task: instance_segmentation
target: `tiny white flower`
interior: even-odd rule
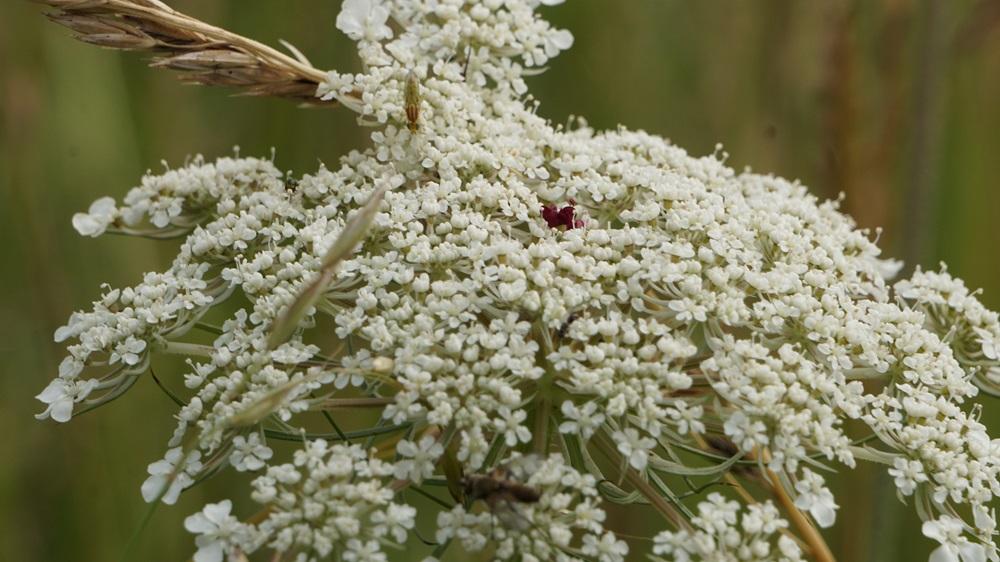
[[[54,421],[62,423],[69,421],[72,416],[73,404],[85,399],[99,383],[95,378],[84,381],[67,380],[62,378],[55,378],[49,384],[36,398],[48,406],[45,411],[35,416],[39,420],[51,417]]]
[[[506,444],[511,447],[515,446],[520,442],[528,442],[531,438],[531,432],[521,423],[526,419],[527,415],[525,411],[520,409],[516,410],[512,410],[506,407],[501,407],[498,412],[498,418],[493,421],[497,432],[504,435]]]
[[[401,440],[397,445],[396,450],[404,458],[395,464],[395,477],[402,479],[408,479],[419,484],[423,479],[433,475],[435,464],[444,451],[443,445],[430,435],[424,435],[417,444],[408,440]]]
[[[230,463],[236,470],[241,472],[248,471],[255,471],[259,470],[265,466],[265,462],[273,456],[273,451],[266,444],[262,442],[259,433],[251,433],[248,437],[238,436],[233,439],[233,450],[230,456]]]
[[[375,532],[378,537],[386,533],[392,535],[396,542],[402,544],[406,539],[407,531],[414,527],[415,521],[416,509],[408,505],[390,504],[386,511],[378,511],[372,515],[372,520],[376,525]]]
[[[562,433],[578,433],[584,440],[588,440],[600,426],[604,423],[605,417],[603,413],[597,411],[597,403],[592,401],[585,404],[581,407],[577,407],[573,402],[568,400],[563,402],[561,410],[567,420],[559,425],[559,431]]]
[[[572,33],[567,30],[559,30],[545,37],[546,55],[551,58],[559,54],[559,52],[570,48],[575,40]]]
[[[963,524],[959,519],[942,514],[937,520],[925,521],[922,526],[922,533],[927,537],[939,542],[940,546],[931,553],[929,562],[987,562],[986,551],[982,545],[969,541],[963,534]]]
[[[897,457],[894,461],[893,467],[888,470],[889,475],[894,476],[894,483],[901,493],[908,496],[913,494],[918,484],[927,481],[927,476],[924,470],[923,464],[916,460],[908,459],[904,457]]]
[[[988,330],[981,328],[973,328],[978,340],[981,345],[982,353],[988,359],[996,361],[1000,359],[1000,335],[994,333]]]
[[[381,0],[344,0],[336,21],[336,27],[355,41],[361,40],[378,41],[392,37],[392,31],[386,24],[390,14],[388,9],[383,5]]]
[[[115,200],[111,197],[102,197],[93,202],[90,206],[87,213],[76,213],[72,218],[72,224],[78,233],[84,236],[96,237],[103,233],[114,220],[116,211],[116,205]]]
[[[618,539],[613,532],[606,532],[599,539],[594,535],[585,535],[582,551],[585,555],[594,556],[601,562],[615,562],[624,560],[629,551],[628,545],[623,541]]]
[[[205,505],[202,511],[187,517],[183,523],[186,530],[197,535],[196,542],[198,549],[193,558],[194,562],[219,562],[223,561],[228,540],[242,530],[242,526],[236,518],[230,514],[232,503],[228,499],[217,503]]]
[[[834,524],[836,517],[836,511],[839,506],[835,503],[833,494],[824,484],[822,477],[808,469],[803,469],[802,477],[796,482],[795,487],[799,494],[795,501],[796,507],[809,511],[820,527],[827,528]]]
[[[357,539],[349,539],[346,544],[347,548],[343,555],[343,559],[349,562],[385,562],[386,556],[382,550],[377,540],[362,541]]]
[[[622,431],[617,431],[613,433],[612,438],[617,444],[617,450],[625,456],[631,466],[637,470],[644,470],[648,462],[649,453],[655,446],[657,442],[653,439],[648,437],[644,437],[634,428],[630,427]]]
[[[150,464],[147,469],[150,475],[143,483],[141,487],[142,496],[146,502],[152,502],[162,493],[162,501],[169,505],[175,504],[182,490],[194,483],[193,475],[201,469],[201,451],[196,450],[188,453],[185,457],[181,447],[176,447],[167,451],[164,459]],[[175,468],[183,461],[183,467]]]

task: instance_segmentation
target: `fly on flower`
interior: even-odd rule
[[[419,79],[414,71],[410,70],[407,76],[404,88],[404,100],[407,123],[407,128],[414,133],[418,131],[420,127],[419,121],[420,117],[420,106],[421,100]]]
[[[560,340],[564,339],[567,334],[570,327],[579,317],[579,312],[573,312],[568,315],[566,319],[560,326],[557,332],[557,335]]]
[[[541,499],[541,492],[536,488],[523,483],[523,478],[519,473],[530,474],[528,464],[537,464],[537,458],[533,456],[517,458],[513,464],[497,466],[485,474],[473,474],[463,477],[462,482],[465,497],[470,502],[481,500],[486,504],[492,514],[506,526],[524,529],[532,523],[524,514],[516,513],[515,506],[519,504],[535,504]]]

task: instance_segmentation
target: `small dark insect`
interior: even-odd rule
[[[729,439],[723,436],[708,436],[706,439],[707,443],[712,451],[726,457],[733,457],[740,454],[739,448]],[[755,478],[755,472],[751,467],[735,465],[730,468],[731,472],[738,475],[751,478]]]
[[[558,339],[563,339],[566,335],[571,324],[577,320],[579,316],[579,312],[573,312],[568,315],[566,320],[561,324],[557,332]]]
[[[415,72],[411,70],[408,74],[404,89],[404,100],[407,123],[407,127],[411,132],[415,132],[419,130],[420,106],[421,101],[419,80]]]
[[[709,435],[706,439],[708,445],[713,451],[721,454],[726,457],[730,457],[738,455],[740,452],[736,445],[731,440],[726,437],[713,435]]]
[[[537,503],[542,495],[536,488],[517,482],[508,468],[498,467],[485,474],[473,474],[465,476],[462,480],[465,496],[471,501],[483,500],[492,511],[496,511],[498,507],[518,503]]]

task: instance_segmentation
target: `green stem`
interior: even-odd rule
[[[410,427],[409,422],[404,424],[371,428],[370,429],[338,433],[295,433],[271,429],[265,429],[264,431],[266,438],[288,441],[296,441],[300,442],[304,439],[321,439],[329,441],[359,439],[377,435],[387,434],[406,429]]]
[[[690,525],[680,512],[661,495],[634,469],[626,463],[624,477],[658,511],[679,530],[693,530]],[[614,446],[605,433],[601,432],[594,436],[591,442],[595,443],[600,451],[614,463],[622,463],[624,459]]]
[[[168,341],[164,343],[160,349],[164,353],[190,356],[211,357],[214,350],[213,346],[192,343]]]
[[[542,358],[542,362],[545,366],[545,372],[539,381],[537,389],[537,406],[535,410],[535,419],[533,437],[533,452],[544,456],[549,451],[549,428],[554,399],[555,386],[554,382],[555,374],[551,366],[546,359]]]
[[[325,410],[344,408],[366,408],[381,407],[395,402],[393,398],[375,397],[361,397],[359,398],[336,398],[320,399],[312,405],[320,409]]]

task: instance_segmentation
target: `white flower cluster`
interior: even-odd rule
[[[780,532],[788,527],[788,523],[780,515],[776,507],[769,502],[741,507],[737,501],[727,501],[721,494],[713,493],[697,506],[698,514],[691,521],[694,526],[692,531],[664,531],[655,537],[654,554],[659,555],[670,555],[668,559],[653,557],[657,560],[670,560],[674,562],[735,562],[751,560],[765,562],[793,562],[805,560],[801,550],[795,541]]]
[[[385,485],[385,478],[393,472],[393,465],[372,458],[359,446],[329,445],[323,440],[306,443],[295,455],[294,462],[269,467],[265,473],[254,480],[252,499],[267,506],[260,523],[243,524],[230,514],[231,501],[207,505],[202,512],[187,518],[185,528],[199,535],[195,562],[222,562],[226,553],[251,553],[266,544],[277,553],[300,552],[296,559],[303,562],[328,559],[333,552],[341,559],[351,561],[386,560],[382,544],[402,544],[415,523],[413,507],[392,502],[395,492]]]
[[[403,543],[414,524],[415,508],[392,502],[395,492],[384,483],[393,472],[392,464],[372,458],[359,446],[329,445],[323,440],[308,442],[305,447],[295,453],[294,463],[272,466],[253,482],[253,500],[271,507],[264,521],[256,526],[257,532],[267,537],[268,546],[278,552],[312,551],[313,555],[303,560],[322,560],[336,549],[344,560],[385,560],[380,545],[387,542]]]
[[[119,396],[147,371],[155,353],[188,355],[187,389],[165,460],[153,464],[143,495],[171,502],[199,477],[225,467],[265,474],[255,481],[255,498],[269,506],[266,520],[254,526],[232,524],[229,504],[214,504],[187,526],[200,534],[201,562],[235,549],[269,547],[307,559],[379,560],[387,537],[402,543],[416,516],[393,498],[396,489],[462,486],[460,476],[485,472],[520,451],[541,453],[545,464],[524,479],[542,493],[537,503],[514,502],[532,525],[489,528],[494,514],[466,501],[439,514],[437,538],[474,549],[494,540],[498,557],[621,560],[626,545],[603,528],[597,489],[623,502],[635,501],[653,489],[676,499],[664,476],[719,477],[768,469],[779,475],[798,507],[824,526],[833,525],[838,505],[815,468],[821,458],[851,467],[860,459],[886,464],[903,496],[914,496],[928,536],[997,558],[990,504],[1000,492],[1000,441],[988,436],[970,399],[1000,384],[1000,321],[948,274],[920,273],[889,287],[898,265],[879,259],[878,247],[830,202],[819,203],[803,186],[770,176],[734,172],[714,155],[696,159],[659,137],[623,129],[595,133],[582,120],[567,129],[536,116],[523,79],[573,41],[537,16],[538,0],[346,0],[336,26],[357,42],[364,69],[357,76],[331,72],[317,95],[338,99],[374,129],[371,147],[345,155],[337,167],[293,180],[262,159],[225,158],[148,176],[118,205],[104,198],[72,220],[82,235],[110,230],[155,237],[185,237],[171,268],[127,289],[108,289],[90,312],[76,312],[55,339],[73,341],[58,377],[38,397],[57,422]],[[691,520],[695,528],[659,535],[657,552],[703,560],[797,560],[796,543],[773,534],[786,526],[768,503],[738,508],[714,495]],[[379,204],[370,227],[336,269],[327,269],[324,258],[370,199]],[[305,293],[316,297],[287,343],[268,341]],[[300,440],[303,431],[309,438],[288,465],[269,440]],[[622,479],[590,457],[596,449],[611,458]],[[311,432],[319,410],[328,416],[333,432]],[[219,328],[204,320],[208,311],[230,315]],[[357,407],[382,409],[370,419],[352,414]],[[849,433],[850,419],[870,428],[868,434]],[[240,310],[216,306],[237,294]],[[194,343],[199,332],[216,334],[211,343]],[[974,524],[956,518],[971,508]]]
[[[896,294],[925,315],[925,322],[929,329],[943,335],[942,339],[951,346],[954,355],[964,369],[971,373],[979,385],[995,394],[1000,394],[1000,321],[997,313],[986,309],[965,286],[963,282],[949,275],[943,263],[941,272],[926,272],[918,270],[910,279],[898,282],[895,287]]]

